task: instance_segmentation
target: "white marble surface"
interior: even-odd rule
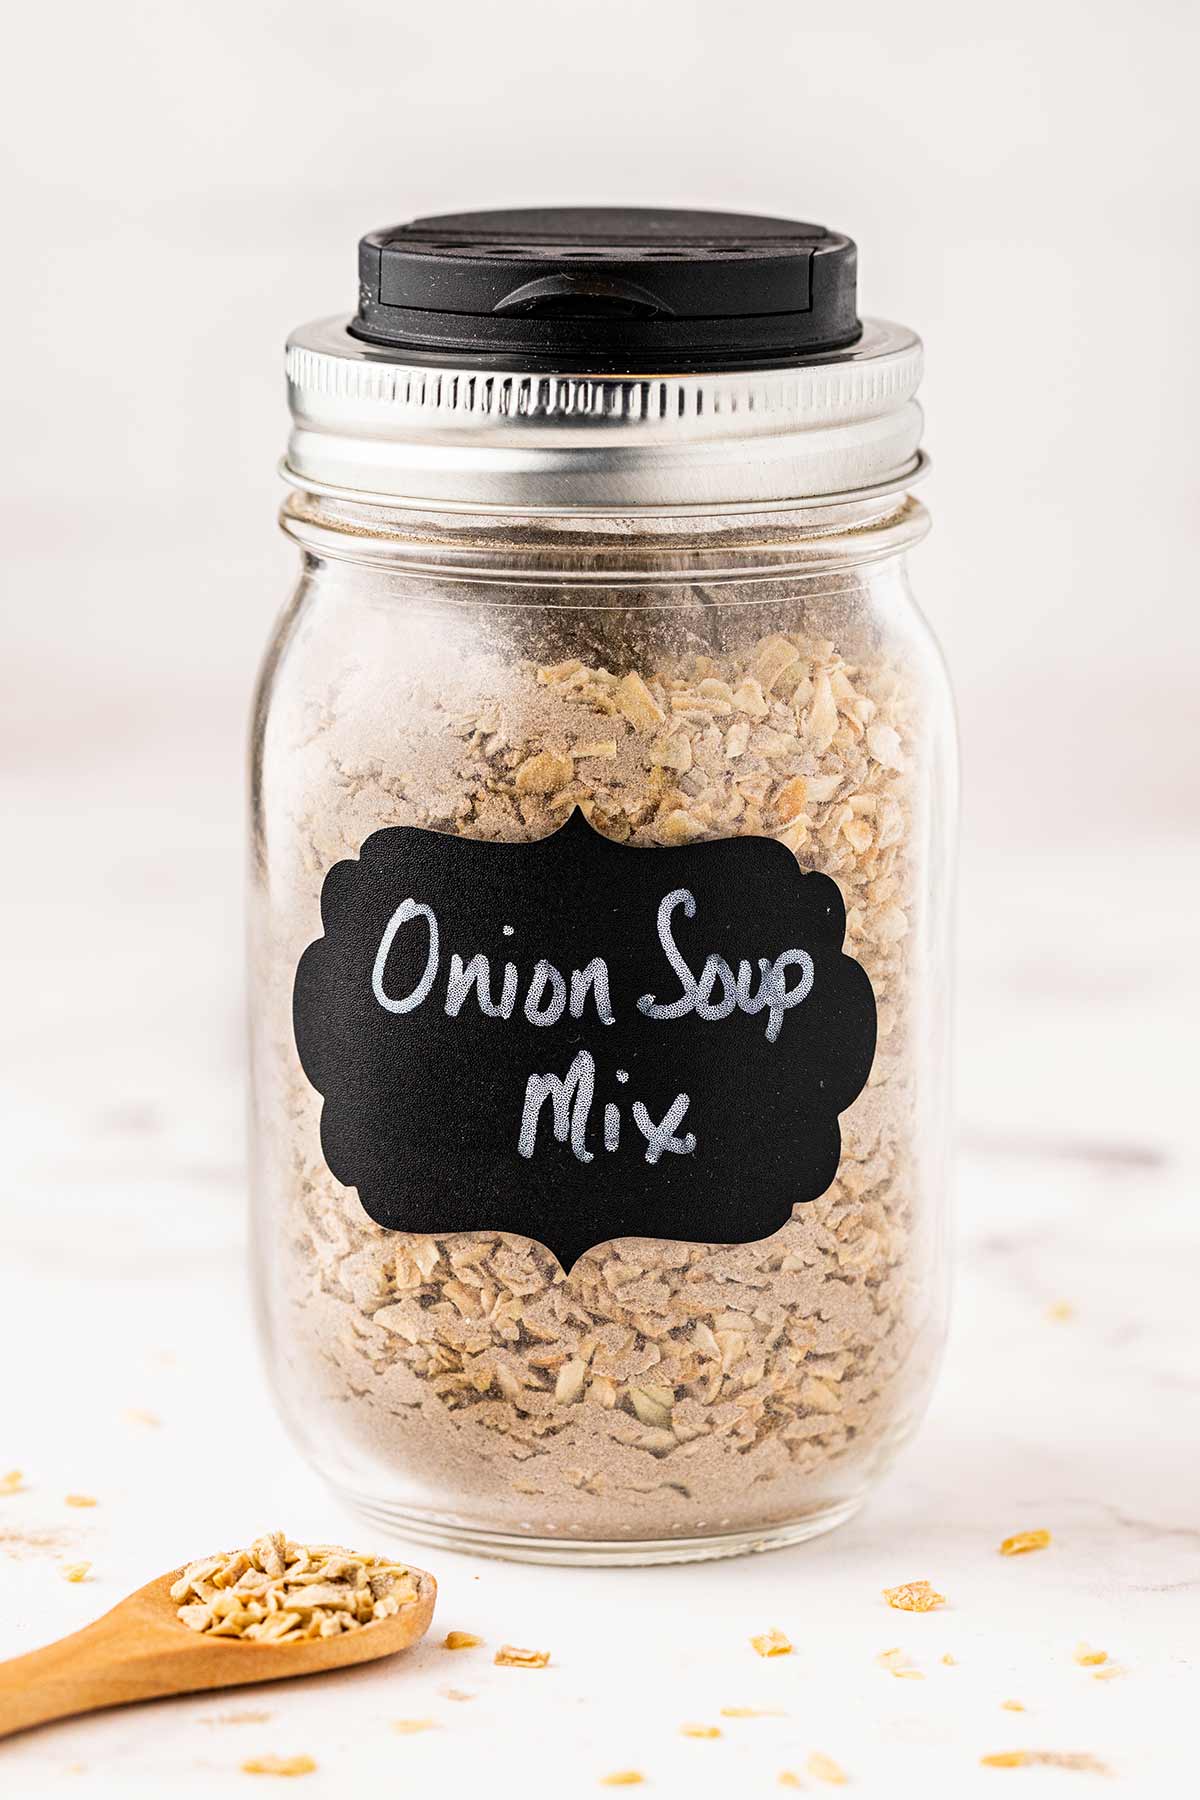
[[[249,1793],[246,1757],[308,1753],[319,1762],[303,1793],[390,1791],[542,1796],[596,1792],[605,1773],[633,1767],[662,1795],[769,1793],[816,1750],[840,1762],[862,1795],[1074,1792],[1101,1777],[1056,1769],[988,1770],[979,1757],[1008,1747],[1090,1753],[1114,1771],[1103,1792],[1174,1795],[1189,1791],[1200,1583],[1200,1378],[1197,1368],[1192,907],[1200,853],[1163,843],[1130,857],[1080,851],[1021,858],[969,854],[964,885],[958,1300],[944,1377],[920,1438],[858,1521],[813,1545],[742,1562],[654,1571],[530,1570],[428,1552],[442,1589],[432,1645],[382,1667],[240,1694],[174,1701],[49,1727],[0,1747],[0,1791],[14,1796]],[[179,1559],[275,1526],[321,1539],[369,1538],[301,1463],[274,1418],[247,1312],[242,1168],[236,733],[203,736],[161,726],[157,756],[116,732],[86,770],[75,753],[26,760],[13,779],[34,879],[8,888],[3,1064],[6,1144],[0,1289],[0,1467],[25,1470],[28,1490],[0,1499],[0,1654],[16,1654],[74,1628]],[[881,1603],[883,1585],[930,1577],[950,1602],[931,1616],[901,1616]],[[505,1639],[553,1652],[545,1673],[493,1667],[493,1648]],[[1052,1530],[1053,1548],[1017,1561],[996,1554],[1002,1536],[1030,1526]],[[1072,1659],[1080,1638],[1106,1650],[1122,1674],[1104,1683]],[[764,1662],[747,1640],[772,1624],[789,1633],[796,1654]],[[432,1646],[452,1626],[479,1632],[488,1647],[454,1655]],[[875,1658],[900,1646],[926,1679],[897,1681]],[[724,1705],[777,1709],[779,1717],[722,1719]],[[690,1721],[720,1724],[719,1741],[680,1736]],[[428,1717],[434,1728],[402,1738],[391,1721]],[[60,1566],[89,1559],[89,1580],[68,1585]],[[88,1512],[63,1504],[72,1490],[98,1497]]]
[[[816,1748],[840,1760],[863,1796],[1193,1793],[1200,1523],[1195,1041],[1197,826],[1194,438],[1196,240],[1188,233],[1196,120],[1192,8],[1015,0],[986,16],[948,0],[819,9],[761,0],[750,30],[714,4],[584,7],[463,0],[440,22],[373,0],[264,6],[209,0],[203,7],[67,7],[22,8],[23,79],[10,85],[8,332],[0,781],[7,877],[0,894],[0,1469],[24,1468],[29,1491],[0,1500],[0,1656],[68,1631],[185,1554],[277,1524],[315,1536],[359,1535],[278,1430],[246,1314],[242,1156],[240,793],[245,694],[290,558],[268,532],[283,425],[279,345],[292,322],[348,304],[356,232],[392,216],[509,200],[656,199],[787,213],[810,205],[861,242],[864,302],[926,336],[934,530],[914,573],[949,653],[964,711],[969,839],[963,898],[958,1299],[944,1376],[921,1436],[856,1524],[796,1552],[705,1568],[559,1574],[431,1555],[443,1584],[437,1626],[479,1630],[490,1649],[452,1658],[436,1649],[324,1682],[95,1717],[0,1746],[0,1796],[257,1793],[244,1757],[307,1751],[321,1763],[300,1794],[588,1795],[607,1770],[640,1767],[650,1794],[767,1795]],[[1113,335],[1113,218],[1133,218],[1156,330]],[[979,1768],[980,1754],[1011,1746],[1091,1752],[1115,1775]],[[933,1578],[951,1605],[924,1619],[887,1612],[879,1588],[915,1575]],[[678,1737],[724,1705],[778,1706],[787,1717],[725,1722],[719,1742]],[[490,1647],[505,1637],[552,1649],[546,1673],[494,1669]],[[1007,1531],[1043,1524],[1054,1548],[1017,1562],[995,1555]],[[1080,1637],[1105,1648],[1126,1673],[1099,1683],[1071,1660]],[[795,1656],[762,1663],[745,1640],[771,1622],[791,1632]],[[873,1659],[893,1644],[907,1649],[926,1680],[895,1681]],[[389,1721],[429,1714],[437,1729],[401,1739]],[[1013,304],[1022,270],[1036,270],[1038,306]],[[91,1559],[91,1581],[61,1581],[66,1558]],[[92,1512],[63,1506],[71,1489],[98,1495]]]

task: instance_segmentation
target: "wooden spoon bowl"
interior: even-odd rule
[[[430,1573],[410,1567],[419,1593],[395,1614],[336,1636],[279,1643],[223,1638],[191,1630],[178,1619],[170,1591],[182,1568],[154,1579],[97,1620],[68,1637],[0,1665],[0,1738],[55,1719],[149,1699],[321,1673],[394,1654],[420,1639],[428,1629],[436,1599],[436,1581]]]

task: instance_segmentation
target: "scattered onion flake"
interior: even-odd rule
[[[817,1751],[810,1754],[806,1765],[807,1771],[812,1777],[829,1785],[839,1786],[848,1784],[849,1776],[836,1761],[822,1752]]]
[[[793,1650],[793,1646],[785,1634],[773,1627],[766,1632],[751,1637],[750,1644],[762,1658],[791,1654]]]
[[[510,1645],[502,1645],[494,1657],[494,1665],[527,1668],[544,1668],[550,1663],[550,1651],[526,1649]]]
[[[250,1774],[289,1777],[299,1776],[315,1772],[318,1766],[314,1759],[307,1755],[284,1756],[266,1755],[247,1759],[241,1765],[242,1771]]]
[[[883,1651],[877,1658],[877,1663],[895,1677],[902,1679],[924,1679],[923,1673],[912,1665],[910,1660],[902,1649],[898,1647]]]
[[[917,1580],[882,1590],[882,1596],[890,1607],[902,1611],[925,1613],[946,1605],[946,1597],[932,1588],[929,1580]]]
[[[1046,1766],[1107,1775],[1110,1771],[1107,1766],[1095,1757],[1087,1753],[1038,1750],[1012,1750],[983,1755],[980,1759],[982,1766],[997,1768],[1014,1768],[1034,1766]]]
[[[1045,1529],[1036,1529],[1017,1533],[1004,1539],[999,1547],[999,1554],[1008,1557],[1022,1555],[1048,1547],[1051,1542],[1051,1533]]]

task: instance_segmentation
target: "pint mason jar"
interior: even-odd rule
[[[310,1461],[344,1498],[410,1538],[531,1560],[625,1563],[712,1557],[798,1541],[850,1517],[920,1419],[939,1358],[946,1312],[947,1030],[955,793],[953,721],[941,660],[910,589],[906,558],[928,521],[907,490],[920,472],[919,341],[905,328],[856,318],[853,244],[817,227],[739,215],[567,210],[422,220],[363,240],[359,315],[300,329],[287,348],[292,418],[283,524],[303,564],[266,656],[253,723],[250,951],[256,1288],[270,1374],[287,1424]]]

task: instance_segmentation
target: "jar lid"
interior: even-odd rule
[[[485,361],[494,367],[604,371],[648,366],[660,371],[767,366],[850,345],[862,335],[856,312],[856,249],[850,238],[815,224],[747,214],[643,208],[560,207],[473,212],[424,218],[367,234],[359,245],[360,301],[350,332],[367,342],[389,345],[414,360]]]
[[[856,317],[855,245],[841,234],[798,222],[737,214],[606,208],[556,208],[447,215],[368,234],[360,245],[361,300],[355,318],[318,321],[292,334],[286,356],[293,429],[284,474],[301,485],[426,505],[593,512],[829,503],[905,488],[921,470],[920,341],[906,328]]]

